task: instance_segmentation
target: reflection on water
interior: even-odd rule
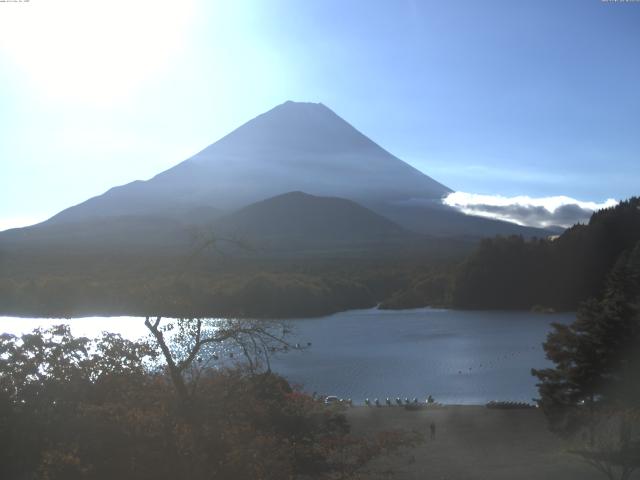
[[[493,400],[529,401],[536,396],[535,380],[530,374],[530,369],[549,366],[541,346],[552,322],[569,323],[575,318],[573,314],[544,315],[526,312],[486,312],[425,309],[398,311],[381,311],[372,309],[344,312],[323,318],[292,320],[294,335],[292,343],[313,343],[310,348],[279,355],[272,360],[272,368],[306,391],[340,396],[361,404],[365,398],[417,397],[423,399],[430,394],[441,403],[477,404]],[[97,336],[102,330],[118,332],[131,339],[146,335],[143,319],[134,317],[96,318],[66,320],[75,335]],[[0,330],[13,333],[27,332],[36,327],[60,323],[61,320],[39,319],[24,319],[0,317]]]
[[[120,333],[123,337],[134,340],[145,336],[149,333],[144,324],[144,318],[138,317],[91,317],[68,319],[19,318],[15,317],[0,317],[0,331],[11,333],[17,335],[30,332],[36,328],[45,327],[61,324],[69,324],[73,334],[76,336],[85,336],[91,338],[98,337],[102,331],[107,331],[116,333]]]
[[[294,321],[295,335],[303,341],[313,341],[312,349],[301,352],[295,351],[275,359],[273,368],[308,391],[336,395],[362,403],[364,399],[406,397],[423,399],[430,394],[443,403],[477,404],[493,400],[531,401],[537,395],[534,378],[530,373],[531,368],[540,368],[549,365],[541,345],[550,329],[550,322],[568,323],[574,320],[575,314],[544,315],[526,312],[486,312],[420,309],[400,311],[365,310],[345,312],[323,318]]]

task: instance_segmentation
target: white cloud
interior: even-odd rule
[[[608,199],[604,202],[582,201],[566,196],[536,197],[523,196],[507,197],[499,195],[485,195],[462,192],[454,192],[442,200],[445,204],[456,208],[468,214],[509,221],[524,225],[538,227],[560,226],[567,227],[580,222],[586,222],[594,211],[616,205],[619,201],[612,199]]]

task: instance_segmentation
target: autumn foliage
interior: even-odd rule
[[[346,417],[339,409],[326,407],[309,396],[292,389],[284,379],[272,373],[250,372],[241,368],[207,368],[197,379],[197,388],[191,388],[196,379],[186,377],[191,394],[187,410],[180,401],[160,355],[151,343],[132,342],[112,334],[104,334],[101,339],[74,338],[65,325],[19,337],[4,334],[0,340],[0,478],[61,480],[90,479],[252,479],[357,478],[372,459],[414,444],[418,439],[408,434],[393,431],[375,438],[362,438],[352,435]]]

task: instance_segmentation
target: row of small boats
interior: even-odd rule
[[[486,408],[495,409],[531,409],[538,408],[538,404],[532,404],[525,402],[500,401],[491,401],[486,404]]]

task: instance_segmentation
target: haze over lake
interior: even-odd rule
[[[531,401],[536,395],[535,380],[530,374],[531,368],[540,368],[551,365],[544,357],[542,345],[552,322],[569,323],[575,318],[575,314],[558,314],[546,315],[527,312],[466,311],[427,309],[392,311],[371,309],[342,312],[327,317],[292,320],[293,333],[291,341],[303,345],[311,341],[311,347],[302,351],[291,351],[272,359],[273,369],[308,392],[336,395],[362,403],[364,399],[406,397],[423,399],[430,393],[440,403],[481,404],[491,400]],[[96,336],[103,330],[118,332],[129,338],[135,338],[146,334],[142,319],[135,317],[95,317],[68,320],[75,335]],[[1,317],[2,331],[19,334],[36,327],[57,324],[62,320]]]

